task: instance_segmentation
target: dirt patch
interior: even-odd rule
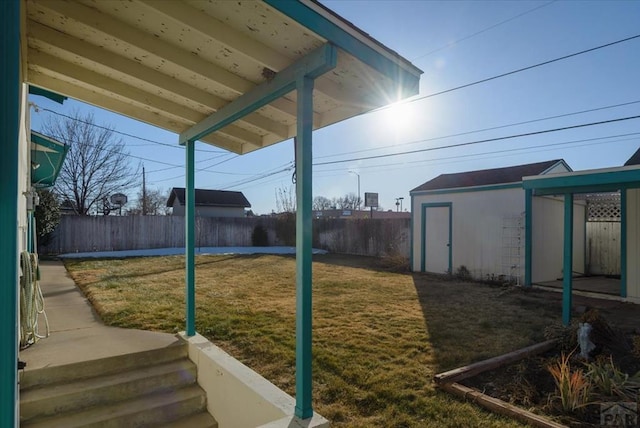
[[[579,321],[590,322],[593,326],[591,337],[596,346],[587,362],[579,356],[576,339],[576,324],[565,330],[559,327],[548,329],[547,333],[555,334],[559,341],[555,348],[542,354],[531,356],[509,365],[485,372],[460,382],[464,385],[475,389],[485,394],[538,414],[544,415],[572,427],[593,427],[600,426],[601,403],[626,402],[637,403],[640,389],[640,350],[638,346],[640,339],[635,329],[622,329],[606,320],[598,310],[588,310]],[[563,408],[562,398],[567,395],[560,392],[556,380],[551,374],[549,368],[558,365],[563,355],[566,357],[572,373],[580,372],[578,377],[585,381],[588,390],[587,399],[577,408],[570,410]]]

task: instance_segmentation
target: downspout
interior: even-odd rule
[[[532,250],[533,248],[532,243],[533,211],[533,189],[525,189],[525,270],[524,287],[531,287],[532,283]]]
[[[16,0],[0,1],[0,26],[2,33],[0,40],[0,56],[2,60],[0,66],[0,112],[0,143],[4,149],[0,160],[0,213],[0,255],[0,306],[0,371],[0,427],[16,427],[18,423],[18,392],[17,371],[18,349],[18,318],[17,314],[18,300],[18,240],[17,236],[18,204],[18,167],[20,112],[21,108],[20,97],[20,2]]]

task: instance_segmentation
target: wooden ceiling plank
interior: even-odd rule
[[[45,53],[29,50],[29,56],[32,65],[43,68],[68,77],[100,89],[102,93],[112,93],[137,104],[142,108],[146,105],[148,109],[175,117],[188,124],[194,124],[207,117],[206,115],[158,96],[100,74],[81,67]],[[219,133],[226,134],[230,137],[249,143],[257,147],[262,147],[262,137],[233,125],[221,129]]]
[[[251,82],[172,44],[160,41],[157,37],[132,27],[106,14],[79,3],[70,3],[59,0],[49,0],[37,3],[37,7],[65,16],[81,24],[135,47],[143,50],[157,57],[190,71],[198,74],[214,83],[224,87],[239,95],[248,91],[256,85]],[[296,117],[296,108],[294,103],[282,98],[272,102],[270,106],[282,111],[291,117]]]
[[[106,50],[98,48],[91,44],[55,30],[34,21],[29,21],[29,38],[42,44],[48,45],[56,49],[73,54],[99,65],[144,82],[183,98],[190,100],[212,111],[216,111],[229,102],[217,96],[190,85],[158,71],[149,68],[133,60],[128,59]],[[288,127],[255,113],[246,117],[243,121],[250,125],[262,129],[267,132],[275,134],[283,138],[288,138]]]
[[[168,130],[178,134],[184,130],[188,129],[189,125],[166,117],[148,110],[138,108],[130,104],[114,98],[107,97],[102,93],[82,87],[76,84],[69,82],[29,69],[28,75],[29,83],[48,89],[72,98],[78,99],[101,108]],[[238,154],[244,153],[241,143],[215,134],[213,134],[200,140],[207,143]]]

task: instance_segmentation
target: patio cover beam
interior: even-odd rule
[[[262,83],[225,106],[215,113],[180,134],[179,141],[182,146],[188,141],[195,141],[230,124],[239,119],[296,89],[296,80],[298,76],[303,75],[315,79],[336,66],[337,56],[337,49],[332,44],[325,44],[310,53],[282,71],[276,74],[272,80]]]
[[[3,149],[0,158],[0,216],[0,255],[0,300],[2,306],[0,316],[0,427],[17,427],[18,419],[17,363],[18,357],[18,321],[17,317],[18,297],[18,231],[17,227],[18,213],[18,163],[20,104],[20,2],[16,0],[0,1],[0,26],[2,33],[0,40],[0,77],[0,112],[0,144]]]

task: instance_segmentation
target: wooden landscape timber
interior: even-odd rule
[[[522,359],[548,351],[556,345],[557,340],[550,340],[527,347],[502,355],[434,375],[434,380],[440,389],[480,405],[485,408],[503,415],[508,416],[536,427],[549,428],[562,428],[566,426],[503,401],[485,394],[473,388],[457,383],[457,381],[469,378],[484,372],[495,369]]]
[[[437,374],[434,377],[435,382],[440,385],[446,383],[456,382],[502,366],[525,358],[532,355],[536,355],[547,351],[553,348],[558,341],[553,339],[527,347],[505,354],[458,368],[452,370]]]
[[[566,425],[555,422],[543,416],[538,415],[505,402],[499,399],[484,394],[477,390],[454,382],[455,383],[445,383],[438,386],[442,389],[465,399],[478,404],[490,410],[513,418],[536,427],[547,428],[566,428]]]

